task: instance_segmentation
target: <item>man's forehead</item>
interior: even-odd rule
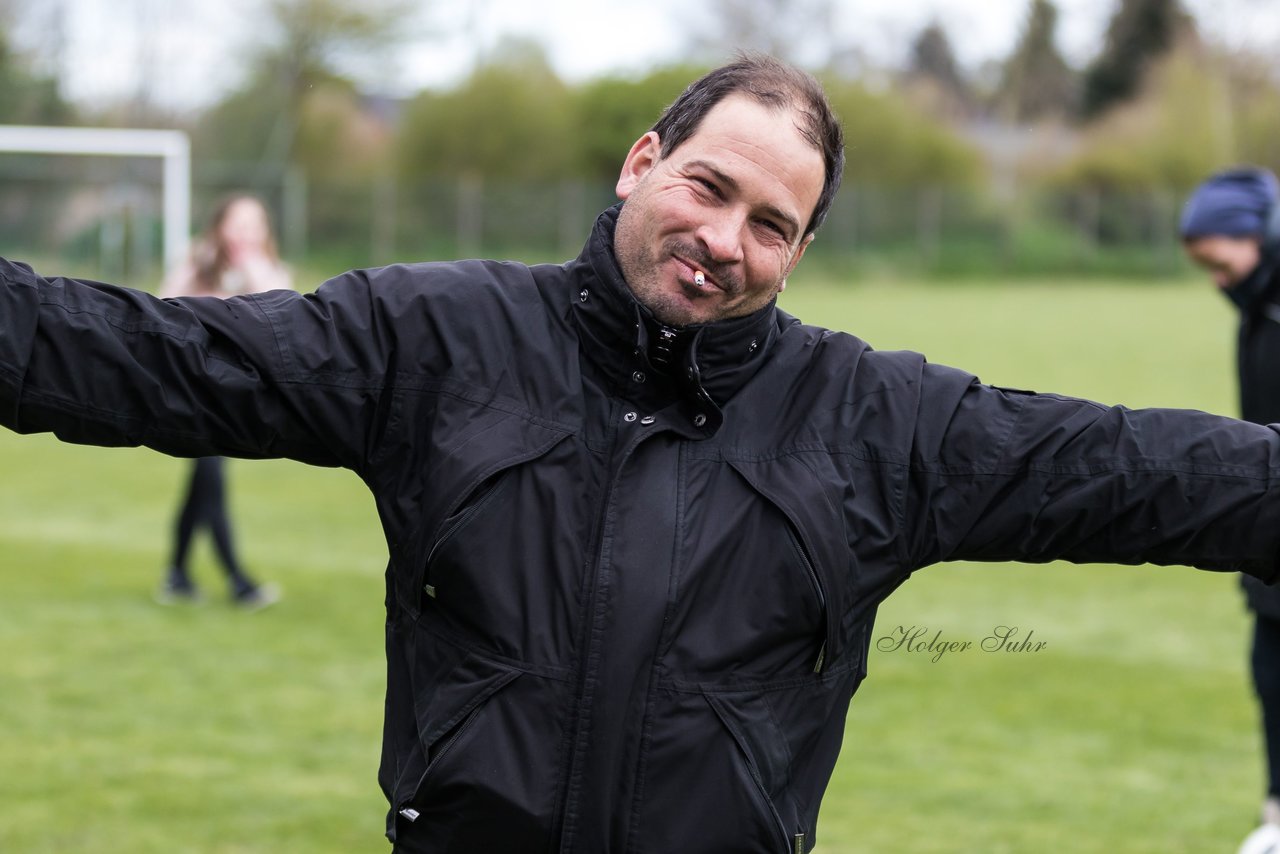
[[[789,103],[775,103],[761,101],[745,93],[735,92],[724,97],[708,110],[689,138],[695,138],[701,135],[744,123],[752,130],[768,135],[793,132],[803,138],[798,110]]]
[[[825,179],[825,164],[822,154],[800,127],[800,114],[792,106],[764,104],[745,94],[736,93],[725,98],[708,111],[697,129],[670,157],[681,168],[710,168],[731,176],[748,177],[743,173],[754,171],[766,173],[785,185],[792,194],[802,220],[808,218],[816,204]]]

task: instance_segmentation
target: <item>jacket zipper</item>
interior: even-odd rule
[[[821,585],[821,581],[796,532],[789,525],[787,531],[792,547],[805,570],[809,581],[818,601],[824,620],[830,620],[831,616],[827,612],[826,597]],[[825,661],[826,643],[826,629],[824,625],[824,634],[813,669],[813,673],[821,673]]]
[[[414,789],[414,793],[420,792],[426,779],[437,765],[451,750],[455,744],[471,725],[477,716],[483,704],[479,704],[471,710],[460,724],[456,726],[445,742],[439,747],[424,769]],[[416,822],[420,815],[419,811],[408,805],[414,800],[412,795],[401,803],[401,807],[396,811],[410,822]]]
[[[588,687],[595,675],[587,669],[594,649],[593,627],[599,611],[599,585],[606,524],[622,465],[639,443],[639,437],[633,437],[627,443],[623,452],[617,456],[617,465],[611,465],[597,524],[598,537],[594,549],[594,557],[590,570],[590,589],[584,600],[587,606],[584,614],[582,651],[581,655],[582,669],[576,693],[575,714],[572,722],[573,734],[570,744],[570,760],[565,791],[565,799],[561,806],[562,822],[570,808],[570,790],[579,771],[580,744],[583,722],[591,717],[586,702]],[[562,823],[561,850],[564,851],[564,828]]]
[[[470,727],[484,704],[479,704],[469,712],[465,720],[455,728],[453,732],[443,744],[438,748],[424,772],[424,776],[430,774],[431,770],[448,754],[458,740]]]

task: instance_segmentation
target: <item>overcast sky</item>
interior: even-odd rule
[[[406,95],[428,86],[446,86],[464,76],[479,51],[493,48],[506,34],[532,38],[544,44],[559,74],[574,81],[606,73],[638,73],[659,63],[688,58],[689,30],[697,0],[439,0],[421,3],[424,11],[409,45],[396,56],[381,56],[368,64],[384,91]],[[21,37],[28,43],[48,32],[47,19],[61,2],[67,16],[67,40],[62,49],[67,95],[80,102],[126,98],[145,84],[158,104],[181,108],[202,107],[239,82],[243,66],[238,47],[255,36],[254,0],[42,0],[34,8]],[[1030,0],[834,0],[836,38],[878,65],[898,65],[917,31],[935,18],[945,26],[959,60],[970,67],[1006,54],[1020,31]],[[1183,0],[1205,32],[1231,46],[1267,50],[1280,58],[1280,0]],[[1095,52],[1117,0],[1058,0],[1060,46],[1068,60],[1081,65]]]

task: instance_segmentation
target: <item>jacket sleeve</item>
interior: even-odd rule
[[[361,469],[372,451],[383,414],[382,389],[386,383],[389,334],[379,316],[366,276],[349,273],[306,295],[282,291],[223,300],[209,296],[162,300],[135,290],[63,278],[41,278],[24,266],[0,260],[0,424],[18,432],[51,431],[65,441],[110,446],[146,446],[177,456],[288,457],[315,464]]]
[[[1178,564],[1216,570],[1245,572],[1271,581],[1276,576],[1280,549],[1280,436],[1275,429],[1190,410],[1156,409],[1133,410],[1053,395],[1005,390],[984,385],[960,372],[926,364],[908,471],[904,513],[913,567],[945,560],[998,560]]]

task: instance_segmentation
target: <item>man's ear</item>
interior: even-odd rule
[[[661,157],[661,146],[657,132],[649,131],[633,144],[624,162],[616,187],[616,195],[621,200],[626,200],[639,182],[653,167]]]
[[[787,280],[798,264],[803,256],[808,246],[814,239],[814,233],[810,233],[805,236],[796,250],[787,268],[784,276],[778,288],[779,293],[785,289],[787,285]]]

